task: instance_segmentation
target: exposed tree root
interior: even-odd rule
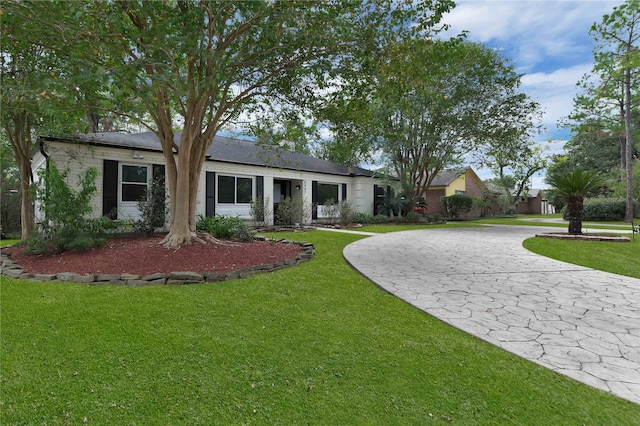
[[[170,233],[160,242],[164,247],[177,249],[184,245],[189,245],[194,243],[205,244],[207,243],[202,239],[194,232],[190,232],[186,233]]]
[[[178,249],[184,245],[189,245],[195,243],[202,244],[206,244],[210,243],[218,245],[235,247],[240,244],[230,241],[224,241],[217,238],[210,234],[206,233],[197,234],[194,232],[190,232],[187,234],[181,234],[169,233],[159,244],[163,245],[166,248]]]
[[[235,247],[235,246],[239,246],[240,244],[230,241],[224,241],[219,239],[208,233],[203,233],[199,235],[205,240],[214,244],[218,244],[219,245]]]

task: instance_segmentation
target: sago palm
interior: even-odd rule
[[[596,173],[592,171],[584,171],[580,169],[575,170],[563,173],[554,174],[547,177],[547,183],[552,187],[550,192],[565,199],[567,203],[567,214],[569,222],[568,230],[569,234],[582,234],[583,207],[584,197],[591,191],[601,186],[605,183],[604,179]]]

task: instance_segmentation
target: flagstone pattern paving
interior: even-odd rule
[[[640,280],[569,264],[537,255],[523,248],[522,241],[540,231],[539,227],[493,226],[482,228],[421,230],[382,234],[354,242],[345,248],[344,256],[352,266],[384,289],[441,320],[513,353],[572,378],[640,404]]]

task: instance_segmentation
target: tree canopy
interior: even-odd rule
[[[321,114],[331,125],[337,136],[329,151],[334,157],[349,159],[365,157],[375,151],[380,153],[393,174],[399,178],[406,197],[415,203],[424,196],[432,181],[442,169],[458,164],[469,152],[477,155],[478,162],[500,153],[515,152],[528,143],[527,137],[534,127],[534,118],[538,111],[538,105],[519,92],[520,77],[506,59],[497,52],[481,44],[469,42],[463,36],[447,40],[431,39],[412,39],[390,44],[374,64],[369,64],[371,70],[370,79],[359,75],[344,83],[344,89],[327,95]],[[514,153],[511,157],[509,166],[517,160]]]
[[[299,90],[321,89],[337,68],[358,68],[354,51],[375,50],[403,34],[426,34],[454,4],[448,0],[432,0],[413,4],[391,1],[361,2],[231,1],[200,0],[196,1],[96,1],[91,3],[7,1],[5,7],[11,16],[33,21],[32,31],[44,37],[35,38],[26,30],[11,35],[56,51],[67,52],[69,56],[86,64],[89,72],[85,77],[107,76],[106,95],[117,104],[121,113],[141,122],[156,133],[163,147],[170,198],[170,231],[165,241],[170,247],[195,240],[196,199],[199,177],[207,150],[217,132],[254,102],[266,102],[279,96],[291,96]],[[182,131],[179,143],[174,142],[174,126],[178,120]]]
[[[590,32],[596,43],[593,51],[594,63],[592,72],[584,77],[578,85],[583,91],[574,99],[574,111],[570,118],[574,124],[574,130],[584,133],[595,126],[601,126],[600,132],[619,139],[621,176],[626,182],[626,193],[627,205],[625,220],[631,221],[633,217],[633,191],[634,133],[638,131],[634,124],[633,115],[638,113],[640,102],[640,94],[638,90],[640,79],[640,0],[628,0],[623,4],[614,8],[612,13],[604,15],[601,22],[593,25]]]

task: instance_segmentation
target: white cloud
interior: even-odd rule
[[[576,84],[585,74],[591,71],[592,64],[580,64],[567,68],[558,69],[549,73],[541,72],[523,75],[521,89],[530,97],[541,104],[544,109],[544,113],[543,124],[548,127],[555,127],[558,121],[568,115],[573,110],[573,99],[577,93]]]

